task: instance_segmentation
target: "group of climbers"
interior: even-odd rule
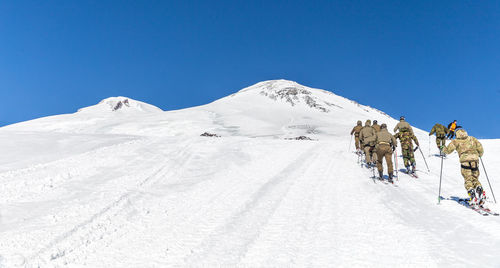
[[[363,127],[362,122],[358,121],[356,126],[352,129],[351,134],[355,136],[356,144],[356,153],[365,155],[365,163],[367,167],[372,168],[376,165],[379,175],[379,179],[383,179],[383,160],[385,159],[388,171],[389,182],[393,183],[393,170],[392,155],[395,151],[397,144],[396,138],[400,140],[401,147],[406,173],[411,174],[415,174],[416,170],[416,164],[414,153],[419,147],[419,142],[413,131],[411,126],[402,115],[400,121],[394,128],[394,135],[390,134],[386,124],[378,125],[375,119],[372,126],[370,119],[366,121]],[[451,153],[456,150],[459,155],[459,159],[461,166],[461,173],[465,181],[464,185],[470,197],[470,203],[473,205],[482,205],[486,197],[481,184],[478,179],[479,175],[479,159],[483,154],[483,148],[480,142],[476,138],[469,136],[465,130],[454,121],[446,127],[439,123],[434,125],[429,134],[429,136],[436,134],[436,144],[440,152],[441,157]],[[446,146],[446,139],[453,139],[456,133],[456,138]],[[414,149],[413,142],[417,146]]]
[[[372,169],[376,165],[379,175],[379,179],[383,179],[383,160],[386,160],[388,171],[388,181],[393,183],[393,174],[394,170],[392,160],[392,155],[397,145],[396,139],[399,139],[402,146],[402,152],[407,173],[414,173],[416,166],[413,151],[414,153],[412,140],[418,145],[418,141],[416,137],[413,133],[412,127],[406,122],[404,117],[400,117],[400,121],[395,127],[394,132],[398,131],[395,136],[389,133],[386,124],[378,125],[375,119],[372,126],[371,120],[367,120],[364,127],[361,126],[361,121],[358,121],[356,126],[351,130],[351,135],[355,134],[356,144],[356,152],[360,154],[364,153],[366,166]]]
[[[356,126],[352,129],[351,134],[352,135],[354,134],[355,139],[356,153],[359,154],[365,154],[365,161],[368,166],[371,166],[375,164],[376,158],[374,150],[375,142],[375,134],[380,131],[381,127],[378,125],[376,120],[373,120],[373,126],[370,119],[365,122],[365,126],[362,126],[362,122],[358,121]]]

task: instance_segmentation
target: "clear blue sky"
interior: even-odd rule
[[[500,1],[351,1],[65,1],[16,1],[0,1],[0,125],[56,114],[75,112],[78,108],[94,104],[106,97],[122,95],[153,104],[167,111],[208,103],[259,81],[282,78],[296,81],[307,86],[330,90],[337,94],[380,109],[395,117],[405,115],[411,124],[429,130],[436,121],[446,124],[456,118],[472,135],[484,138],[500,138]]]

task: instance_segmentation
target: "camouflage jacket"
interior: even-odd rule
[[[429,136],[433,135],[435,132],[437,137],[445,137],[449,132],[448,128],[438,123],[434,125],[429,134]]]
[[[376,124],[374,124],[371,126],[375,129],[376,133],[380,132],[381,129],[380,125]]]
[[[477,139],[473,137],[468,135],[466,131],[462,129],[458,129],[456,133],[457,138],[451,141],[451,143],[443,149],[443,153],[449,154],[456,150],[459,155],[459,162],[465,162],[478,161],[480,156],[482,156],[484,152],[483,148],[481,144]]]
[[[401,145],[403,149],[406,149],[413,148],[412,140],[414,141],[417,146],[419,146],[419,144],[418,140],[415,135],[411,132],[407,131],[403,132],[399,132],[394,135],[394,137],[400,140]]]

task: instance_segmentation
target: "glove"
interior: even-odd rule
[[[443,151],[444,147],[442,144],[441,146],[439,146],[440,151]]]
[[[416,146],[416,148],[414,150],[415,153],[419,148],[419,146]]]
[[[395,146],[391,146],[392,151],[395,151],[396,149],[396,147]]]

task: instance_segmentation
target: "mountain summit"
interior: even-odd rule
[[[311,108],[316,109],[322,112],[328,112],[335,107],[340,108],[342,107],[324,100],[325,97],[330,97],[335,94],[330,92],[306,87],[293,81],[283,80],[271,80],[269,81],[265,81],[239,91],[239,93],[250,92],[257,92],[262,95],[276,101],[283,101],[293,106],[298,105],[305,105]]]
[[[91,106],[79,109],[78,112],[115,112],[119,111],[124,112],[162,112],[162,110],[156,106],[139,101],[134,100],[130,98],[119,96],[121,97],[113,97],[107,98],[101,101],[96,105]]]

